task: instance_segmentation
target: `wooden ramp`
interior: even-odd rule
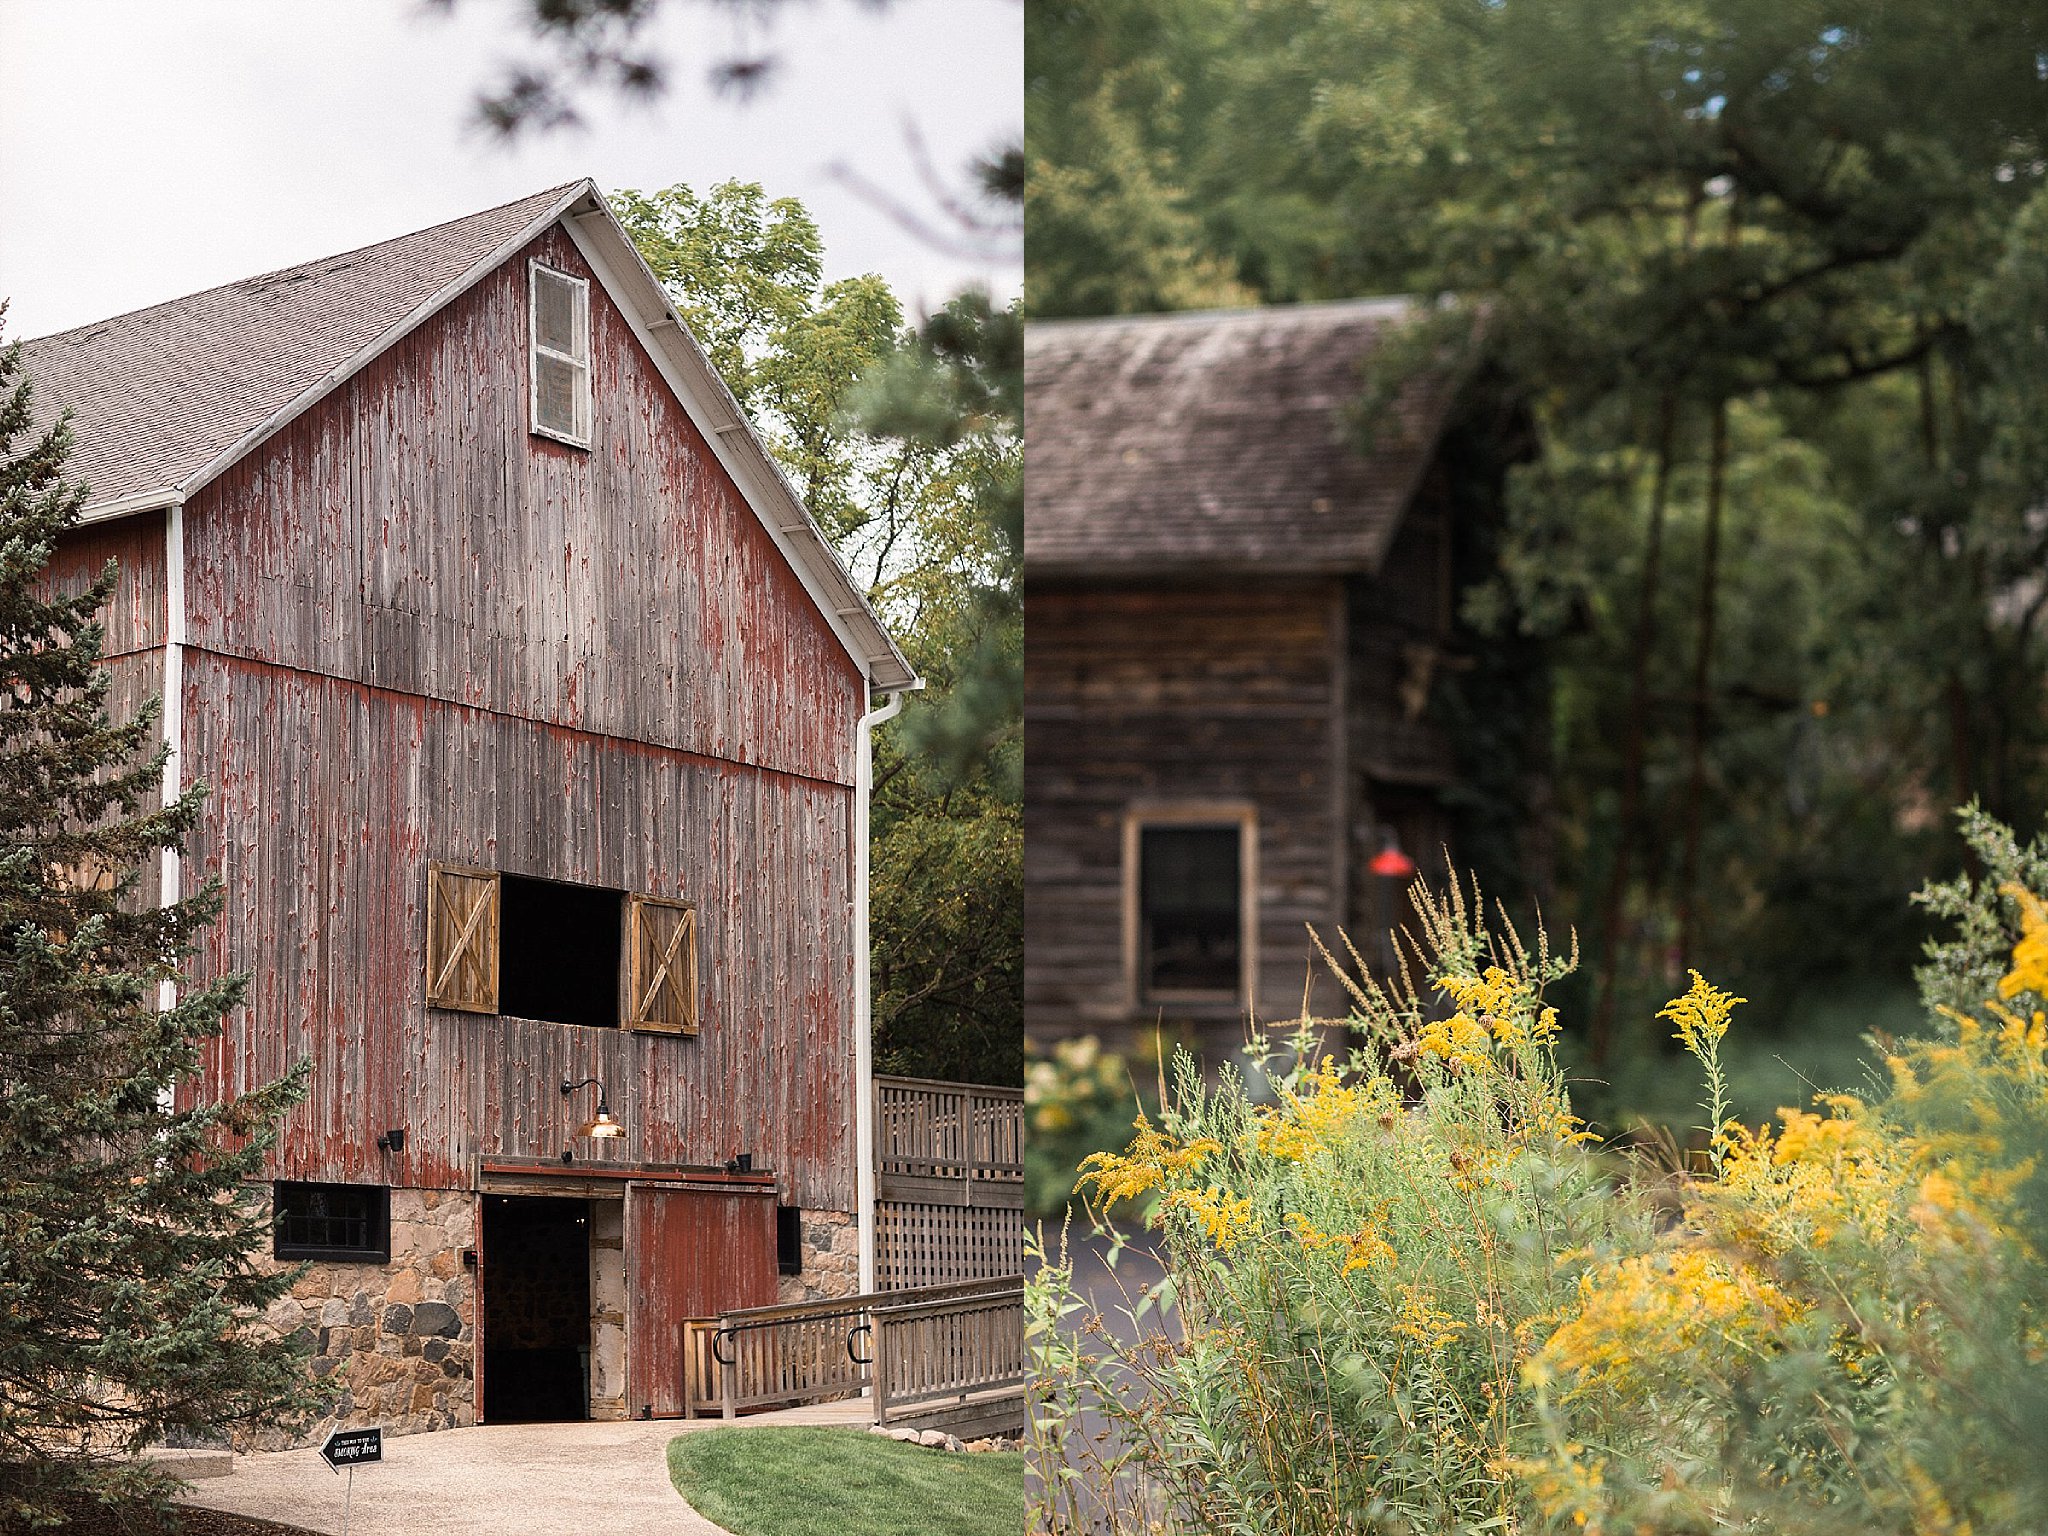
[[[737,1310],[684,1323],[684,1378],[680,1390],[686,1418],[716,1413],[723,1422],[758,1413],[855,1401],[869,1422],[937,1428],[940,1414],[956,1415],[963,1424],[1009,1419],[997,1403],[1013,1399],[1020,1416],[1028,1371],[1023,1338],[1023,1277],[1015,1274],[991,1280],[874,1293],[827,1301]]]

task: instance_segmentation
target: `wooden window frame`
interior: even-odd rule
[[[693,902],[631,892],[628,898],[625,939],[629,958],[627,969],[629,986],[624,1024],[630,1031],[695,1036],[701,1031],[701,976],[698,953],[701,938],[698,905]],[[641,915],[650,909],[680,912],[680,924],[666,954],[652,972],[646,967]],[[649,1017],[649,1009],[664,981],[674,977],[678,964],[682,971],[676,987],[681,996],[681,1018],[674,1023]]]
[[[1258,819],[1255,805],[1240,800],[1136,802],[1125,813],[1122,830],[1122,873],[1121,910],[1124,977],[1128,1011],[1134,1014],[1158,1007],[1243,1011],[1253,1006],[1258,984]],[[1149,988],[1142,973],[1142,832],[1148,827],[1220,826],[1235,823],[1239,830],[1240,979],[1236,991]]]
[[[590,282],[536,259],[529,261],[529,406],[530,432],[588,451],[592,445],[593,399]],[[538,320],[538,297],[543,275],[570,285],[574,292],[572,328],[580,345],[580,356],[542,345]],[[577,388],[575,392],[573,430],[565,431],[542,421],[540,408],[539,363],[543,355],[576,369]]]
[[[428,1008],[498,1015],[501,974],[499,938],[502,924],[500,871],[490,869],[432,861],[428,866],[427,935],[425,950],[425,997]],[[488,907],[488,919],[480,919],[473,914],[465,923],[454,954],[441,954],[441,975],[435,975],[435,935],[438,930],[444,874],[487,881],[491,890],[484,906]],[[446,984],[455,973],[462,947],[480,920],[487,922],[489,935],[486,1000],[465,1000],[449,992]]]

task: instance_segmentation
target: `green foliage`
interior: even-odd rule
[[[1922,898],[1959,928],[1922,973],[1930,1033],[1884,1047],[1884,1077],[1865,1095],[1827,1094],[1760,1127],[1725,1118],[1724,1048],[1739,1000],[1699,978],[1659,1016],[1706,1073],[1706,1154],[1663,1166],[1638,1153],[1615,1181],[1586,1153],[1549,1045],[1558,1025],[1540,990],[1562,967],[1487,939],[1461,904],[1421,901],[1426,941],[1410,958],[1437,995],[1362,985],[1356,994],[1366,1044],[1345,1070],[1299,1055],[1274,1104],[1251,1104],[1232,1076],[1208,1090],[1189,1061],[1157,1126],[1142,1116],[1127,1152],[1091,1159],[1088,1176],[1103,1200],[1147,1196],[1167,1271],[1115,1327],[1104,1326],[1063,1255],[1052,1255],[1027,1293],[1035,1368],[1034,1442],[1042,1464],[1034,1530],[1728,1532],[2022,1535],[2035,1529],[2048,1495],[2048,1386],[2041,1371],[2048,1255],[2048,837],[2027,844],[1973,810],[1965,836],[1987,876],[1934,887]]]
[[[1023,324],[1018,306],[995,309],[985,295],[967,292],[930,317],[905,347],[871,371],[849,404],[867,431],[890,435],[927,454],[947,456],[963,465],[965,493],[942,532],[933,529],[925,541],[953,552],[952,558],[933,567],[945,573],[946,672],[927,698],[911,705],[903,729],[905,749],[927,755],[952,774],[989,773],[1008,799],[1020,798],[1023,641],[1020,571],[1023,535]],[[919,594],[921,615],[935,608],[929,583]]]
[[[1077,1170],[1088,1155],[1119,1147],[1127,1140],[1134,1113],[1158,1113],[1157,1090],[1147,1091],[1162,1065],[1157,1059],[1136,1063],[1116,1052],[1105,1050],[1095,1035],[1059,1039],[1049,1054],[1032,1054],[1024,1067],[1025,1110],[1024,1199],[1028,1216],[1057,1219],[1075,1195]]]
[[[864,525],[882,500],[878,487],[905,471],[900,456],[856,432],[838,411],[847,390],[895,347],[902,320],[899,302],[875,273],[824,285],[822,237],[804,206],[794,198],[768,199],[759,185],[727,180],[702,197],[682,183],[653,193],[622,191],[612,201],[615,213],[740,405],[747,410],[813,515],[836,542]]]
[[[668,1444],[668,1466],[674,1486],[698,1513],[736,1536],[949,1536],[1015,1536],[1023,1522],[1022,1457],[1014,1453],[948,1454],[845,1428],[708,1429],[678,1436]]]
[[[169,1478],[118,1458],[172,1434],[215,1435],[233,1423],[304,1405],[310,1387],[291,1341],[257,1342],[244,1324],[286,1290],[294,1274],[258,1268],[269,1234],[244,1185],[262,1173],[280,1115],[302,1095],[303,1074],[224,1102],[177,1111],[171,1095],[199,1069],[200,1048],[243,997],[243,977],[194,982],[184,968],[221,901],[214,885],[167,907],[156,905],[160,855],[179,846],[201,813],[201,788],[160,804],[165,760],[154,706],[126,723],[110,720],[99,615],[115,587],[111,566],[81,592],[50,592],[44,571],[56,541],[76,523],[84,492],[61,479],[71,440],[67,424],[36,430],[17,348],[0,354],[0,1234],[0,1527],[46,1524],[77,1499],[163,1498]]]
[[[1070,0],[1032,9],[1029,64],[1034,117],[1028,129],[1035,189],[1110,188],[1118,164],[1142,166],[1146,204],[1174,217],[1123,215],[1174,267],[1216,262],[1266,302],[1393,291],[1456,295],[1411,342],[1377,358],[1368,396],[1383,403],[1406,370],[1476,343],[1517,391],[1534,437],[1512,482],[1496,577],[1470,576],[1465,611],[1497,653],[1550,674],[1548,731],[1520,731],[1460,676],[1439,684],[1436,715],[1459,734],[1461,769],[1492,763],[1495,782],[1459,785],[1477,859],[1507,895],[1504,869],[1589,937],[1593,974],[1567,991],[1577,1015],[1645,1019],[1691,964],[1758,998],[1759,1093],[1792,1091],[1760,1080],[1775,1049],[1835,1061],[1848,1034],[1819,1040],[1845,991],[1911,1008],[1905,961],[1925,930],[1899,899],[1957,854],[1942,810],[1978,797],[1992,814],[2030,826],[2048,803],[2044,563],[2048,565],[2048,434],[2039,406],[2048,314],[2048,98],[2038,78],[2048,22],[2020,1],[1565,0],[1537,5],[1298,0]],[[1032,229],[1032,306],[1045,314],[1166,306],[1158,285],[1122,286],[1144,267],[1072,220]],[[1596,1067],[1615,1115],[1652,1110],[1669,1052],[1639,1026]],[[1507,779],[1551,807],[1517,851]],[[1119,134],[1089,118],[1123,103]]]
[[[1021,327],[1015,309],[997,310],[980,294],[961,295],[916,328],[902,328],[899,304],[877,275],[822,285],[823,247],[815,223],[796,199],[769,199],[758,185],[727,181],[701,196],[685,186],[615,198],[621,221],[928,686],[877,739],[871,880],[876,1061],[881,1070],[978,1082],[1016,1083],[1021,1065],[1021,618],[1016,576],[1021,537]]]
[[[1550,1450],[1524,1468],[1548,1513],[1598,1529],[2021,1533],[2035,1529],[2048,1495],[2048,1392],[2040,1370],[2041,1322],[2048,1299],[2048,1025],[2048,908],[2040,881],[2048,852],[1972,812],[1968,843],[2003,885],[1961,881],[1930,891],[1929,902],[1963,929],[1923,973],[1933,1036],[1889,1047],[1886,1083],[1868,1098],[1823,1095],[1821,1114],[1783,1108],[1778,1132],[1729,1127],[1718,1175],[1688,1188],[1683,1216],[1650,1251],[1599,1267],[1524,1378],[1541,1401]],[[1945,1017],[1952,998],[1982,981],[1968,1009]],[[2001,949],[2011,957],[1987,975],[1978,962]]]

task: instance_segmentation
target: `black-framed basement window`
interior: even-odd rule
[[[1188,1001],[1237,1000],[1244,990],[1242,832],[1239,822],[1216,825],[1151,824],[1139,828],[1138,924],[1140,985],[1146,999]]]
[[[273,1213],[274,1257],[289,1260],[311,1259],[389,1262],[389,1189],[383,1186],[329,1184],[279,1181],[273,1185]]]

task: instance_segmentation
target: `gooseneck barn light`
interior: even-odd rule
[[[561,1084],[561,1093],[565,1098],[584,1087],[594,1085],[598,1087],[597,1113],[594,1118],[584,1123],[575,1134],[580,1137],[605,1138],[622,1137],[625,1133],[624,1126],[610,1115],[605,1087],[598,1078],[590,1077],[577,1082],[565,1080]]]

